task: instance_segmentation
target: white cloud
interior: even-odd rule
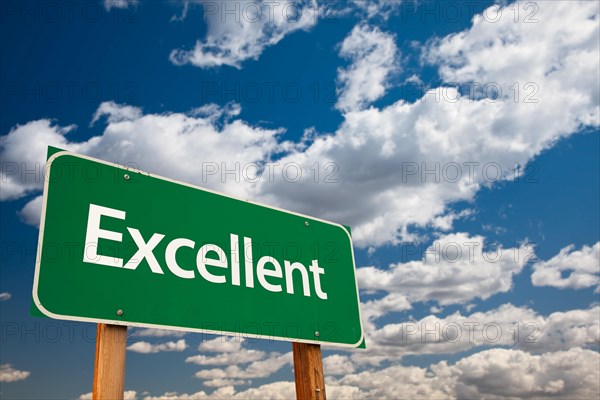
[[[359,110],[383,96],[387,88],[391,76],[399,71],[399,52],[396,46],[394,36],[381,31],[377,28],[366,25],[357,25],[344,40],[341,45],[340,52],[341,56],[351,61],[350,67],[338,69],[338,79],[340,86],[338,90],[339,99],[336,107],[343,111]]]
[[[75,128],[55,126],[51,120],[39,120],[16,126],[6,136],[0,137],[0,157],[7,166],[2,172],[3,187],[1,193],[1,200],[15,199],[43,189],[46,153],[48,145],[93,156],[210,188],[215,188],[243,198],[250,197],[251,184],[245,184],[243,177],[250,181],[254,178],[254,163],[264,163],[282,144],[275,138],[282,130],[263,129],[251,126],[240,120],[228,121],[239,109],[235,106],[229,105],[223,109],[214,107],[203,110],[202,116],[196,116],[197,110],[189,114],[178,113],[142,115],[138,109],[102,102],[95,116],[107,115],[107,125],[103,133],[84,142],[71,142],[64,136]],[[34,199],[21,212],[22,218],[33,224],[39,224],[40,199]],[[237,178],[226,181],[222,175],[226,169],[240,169]]]
[[[546,317],[541,316],[531,309],[505,304],[494,310],[466,315],[457,312],[442,318],[432,315],[417,321],[387,324],[378,329],[370,330],[368,336],[371,352],[365,358],[356,352],[355,361],[370,361],[368,357],[373,357],[377,360],[394,360],[406,354],[451,354],[482,346],[492,347],[497,346],[513,346],[533,352],[555,351],[600,344],[600,306],[584,310],[575,310],[553,313]]]
[[[25,205],[18,213],[22,220],[26,223],[33,226],[39,227],[41,212],[43,204],[43,196],[36,196]]]
[[[442,312],[443,310],[443,308],[435,306],[431,306],[430,308],[430,312],[433,314],[438,314]]]
[[[10,293],[6,292],[2,292],[1,294],[0,292],[0,301],[7,301],[11,299],[12,295]]]
[[[239,351],[218,354],[213,356],[208,356],[202,354],[186,358],[186,362],[201,365],[234,365],[247,363],[261,360],[265,357],[265,353],[262,351],[251,349],[240,349]]]
[[[600,378],[597,366],[600,361],[600,356],[596,351],[574,348],[568,350],[534,355],[520,350],[508,349],[490,349],[476,353],[458,360],[453,366],[444,361],[424,367],[394,365],[384,368],[367,370],[337,378],[329,376],[326,382],[327,397],[333,399],[397,399],[400,393],[403,398],[451,399],[460,398],[517,399],[538,398],[597,398],[599,394],[598,382]],[[258,398],[265,399],[284,399],[295,398],[294,382],[274,382],[238,392],[231,386],[223,387],[211,393],[178,394],[173,392],[155,397],[146,397],[145,400],[234,399]]]
[[[184,351],[188,347],[184,339],[181,339],[176,342],[169,342],[157,344],[153,344],[146,342],[142,341],[134,343],[128,346],[127,349],[128,350],[139,353],[144,353],[173,352],[173,351],[178,352]]]
[[[390,293],[380,299],[374,300],[370,300],[361,304],[361,317],[368,323],[368,321],[374,320],[391,312],[399,312],[411,309],[411,305],[406,296],[396,293]],[[359,284],[361,288],[363,287]]]
[[[498,82],[502,88],[533,81],[539,86],[538,103],[515,102],[509,94],[497,100],[459,97],[457,88],[443,86],[432,90],[421,99],[409,104],[401,100],[388,106],[347,112],[340,127],[332,135],[322,135],[302,146],[278,142],[276,135],[282,131],[257,128],[239,120],[214,122],[214,118],[175,113],[136,116],[105,105],[99,107],[109,113],[108,125],[102,134],[85,142],[69,142],[65,135],[73,127],[59,128],[49,120],[34,121],[16,127],[0,139],[0,157],[10,163],[43,163],[47,144],[123,163],[134,162],[141,169],[296,211],[339,222],[352,226],[355,245],[363,247],[414,240],[413,228],[429,227],[442,231],[451,229],[453,220],[462,216],[448,211],[450,205],[459,201],[471,201],[481,187],[503,180],[513,179],[515,162],[524,165],[560,139],[576,132],[584,125],[598,126],[598,25],[598,4],[585,2],[540,2],[540,24],[515,23],[511,12],[504,10],[501,21],[492,24],[475,17],[473,27],[459,34],[440,39],[429,45],[426,59],[440,65],[440,72],[446,81],[462,82],[477,79],[481,83]],[[303,173],[297,182],[287,181],[279,169],[272,182],[264,178],[255,184],[229,178],[222,181],[220,174],[203,177],[203,165],[195,160],[227,166],[269,162],[273,153],[287,149],[287,155],[278,161],[282,166],[294,163]],[[41,181],[28,175],[3,171],[2,199],[13,199],[41,189]],[[315,162],[323,170],[317,183],[314,177]],[[335,183],[325,182],[326,175],[333,171]]]
[[[295,387],[293,382],[275,382],[274,383],[266,384],[256,388],[251,388],[235,394],[234,398],[235,400],[248,399],[283,400],[291,399],[295,398]]]
[[[0,382],[5,382],[5,383],[18,381],[26,379],[30,375],[30,371],[22,371],[14,369],[10,364],[2,364],[0,367]]]
[[[547,351],[564,350],[575,347],[581,347],[596,346],[600,345],[600,307],[596,306],[586,310],[571,310],[564,312],[555,312],[546,317],[538,317],[539,322],[539,326],[533,325],[526,326],[521,324],[522,330],[519,337],[518,346],[531,352],[540,352]],[[539,327],[539,331],[535,330]]]
[[[209,387],[219,387],[217,388],[226,387],[231,387],[236,386],[245,385],[249,383],[249,381],[242,380],[226,379],[210,379],[212,380],[207,380],[203,382],[203,385]]]
[[[561,288],[579,289],[596,286],[600,285],[600,242],[592,246],[584,246],[579,250],[575,250],[575,246],[571,245],[564,248],[555,256],[549,260],[536,263],[533,266],[533,272],[531,277],[533,285],[538,286],[551,286]],[[568,273],[566,277],[562,275]]]
[[[381,18],[386,20],[392,15],[398,12],[401,6],[404,2],[404,0],[352,0],[352,2],[356,8],[364,13],[366,18]]]
[[[236,392],[233,386],[222,387],[211,393],[207,393],[203,391],[191,394],[179,394],[175,392],[166,393],[160,396],[153,397],[145,397],[144,400],[189,400],[212,399],[243,400],[251,399],[272,400],[288,400],[296,398],[295,387],[294,382],[280,382],[269,383],[245,390],[240,392]],[[327,395],[327,399],[336,399],[343,400],[364,398],[360,389],[355,387],[337,384],[330,386],[326,385]]]
[[[205,380],[228,379],[241,379],[264,378],[278,371],[285,366],[292,365],[292,352],[283,354],[277,353],[271,353],[267,358],[257,361],[252,362],[248,366],[241,368],[236,365],[231,365],[223,369],[216,368],[212,369],[205,369],[198,371],[195,375],[197,378]]]
[[[354,372],[354,366],[348,356],[345,356],[336,354],[323,358],[323,368],[325,376],[333,376],[344,375],[349,374]]]
[[[483,237],[479,236],[470,237],[467,233],[454,233],[439,237],[426,251],[423,260],[396,264],[392,264],[389,269],[381,269],[373,267],[362,267],[357,270],[358,285],[364,290],[380,290],[392,293],[402,293],[410,302],[435,300],[442,305],[466,302],[475,298],[487,299],[494,294],[510,290],[512,286],[512,277],[520,273],[524,265],[533,255],[533,249],[523,245],[518,248],[504,248],[498,247],[484,251],[486,244]]]
[[[139,0],[103,0],[104,6],[107,11],[109,11],[114,8],[117,9],[123,9],[127,8],[131,6],[137,6],[139,2]]]
[[[192,400],[209,399],[212,397],[204,391],[202,391],[191,394],[181,394],[177,392],[167,392],[162,395],[156,396],[148,396],[144,397],[144,400]],[[218,390],[213,393],[213,398],[228,398],[224,396],[226,395],[231,396],[234,392],[233,387],[229,386]]]
[[[92,125],[106,115],[108,123],[114,123],[126,121],[132,121],[138,119],[142,116],[142,110],[137,107],[124,105],[120,105],[112,101],[108,101],[100,104],[94,115],[90,125]]]
[[[492,349],[475,354],[459,361],[452,369],[459,375],[456,387],[456,395],[460,398],[589,398],[597,398],[600,394],[598,383],[600,379],[600,373],[597,367],[600,361],[600,355],[595,351],[574,348],[564,351],[534,355],[518,350]]]
[[[338,380],[332,380],[329,386],[342,384],[351,387],[360,388],[363,398],[396,398],[400,392],[404,398],[486,398],[490,399],[511,398],[597,398],[599,394],[598,382],[600,378],[597,366],[600,359],[600,355],[594,351],[575,348],[564,351],[534,355],[519,350],[503,349],[492,349],[480,352],[461,359],[454,365],[450,365],[445,361],[422,368],[397,365],[382,369],[365,371],[355,374],[348,375]]]
[[[233,386],[229,386],[223,387],[211,393],[207,393],[202,391],[191,394],[179,394],[175,392],[166,393],[160,396],[154,397],[145,397],[144,400],[190,400],[213,399],[243,400],[248,399],[275,400],[286,400],[295,398],[295,387],[293,382],[273,382],[255,388],[251,388],[241,392],[236,392]]]
[[[19,198],[33,191],[39,191],[43,186],[44,180],[43,175],[48,144],[65,149],[70,149],[74,151],[81,151],[81,145],[69,142],[65,135],[75,129],[74,125],[63,127],[53,126],[51,120],[43,119],[15,126],[8,134],[0,137],[0,157],[3,161],[3,167],[0,175],[2,186],[0,193],[0,200],[10,200]]]
[[[535,16],[537,22],[527,21],[515,22],[508,6],[492,5],[484,14],[475,16],[472,27],[467,31],[445,37],[432,43],[426,55],[428,61],[439,65],[439,72],[447,82],[463,83],[467,82],[496,83],[501,87],[503,96],[514,103],[514,93],[509,89],[516,81],[522,86],[528,82],[535,83],[539,88],[540,93],[532,98],[539,98],[540,106],[530,106],[542,114],[534,121],[528,121],[536,123],[544,118],[550,118],[563,129],[556,129],[555,136],[563,136],[575,130],[579,124],[598,125],[598,111],[596,106],[600,101],[597,71],[600,40],[598,20],[599,6],[597,2],[579,1],[575,2],[560,1],[556,2],[541,2]],[[529,113],[525,104],[513,118],[513,128],[519,127],[523,122],[521,118]],[[522,97],[517,102],[524,102]]]
[[[330,380],[328,388],[334,386],[342,385],[359,389],[361,393],[358,398],[395,399],[401,394],[402,398],[413,399],[417,398],[430,399],[445,399],[454,397],[454,379],[446,364],[440,363],[426,368],[402,366],[398,365],[378,370],[369,370],[347,375],[338,380]]]
[[[489,186],[498,181],[515,179],[514,164],[524,165],[560,139],[579,131],[583,125],[598,126],[598,36],[598,3],[584,1],[576,4],[572,2],[540,2],[540,24],[515,23],[511,11],[504,8],[501,22],[489,23],[475,17],[473,27],[459,34],[447,37],[428,45],[427,60],[440,66],[440,74],[449,84],[433,89],[413,103],[399,101],[381,109],[374,108],[346,113],[344,122],[334,134],[318,137],[303,151],[294,152],[279,161],[301,165],[303,174],[299,182],[286,182],[282,179],[263,187],[262,196],[283,207],[314,214],[353,226],[353,238],[359,246],[379,245],[413,239],[408,228],[429,226],[443,230],[453,226],[445,218],[449,204],[459,201],[471,201],[482,186]],[[504,90],[500,99],[461,96],[451,82],[465,83],[472,80],[484,85],[496,81]],[[321,166],[329,162],[337,167],[337,183],[315,183],[311,170],[317,161]],[[540,90],[534,96],[538,103],[527,103],[524,91],[524,86],[532,81]],[[517,103],[509,87],[517,81],[521,87],[521,95]]]
[[[124,391],[124,395],[123,399],[126,400],[137,400],[137,393],[138,392],[129,390],[130,391]],[[92,392],[88,392],[90,393],[83,394],[78,397],[78,400],[92,400]]]
[[[190,64],[203,68],[218,67],[224,65],[241,68],[241,63],[249,59],[257,60],[265,48],[277,44],[287,35],[298,30],[307,30],[316,24],[318,16],[313,0],[303,0],[295,2],[278,2],[241,0],[236,2],[220,1],[202,1],[208,27],[207,37],[203,41],[198,40],[193,49],[189,50],[178,49],[171,52],[170,60],[177,65]]]
[[[149,328],[146,328],[133,331],[133,336],[150,337],[181,337],[186,336],[187,332],[173,330],[163,329]]]
[[[222,336],[210,340],[202,341],[198,348],[198,350],[201,352],[230,353],[239,351],[243,347],[241,347],[244,340],[243,338],[235,336]]]
[[[213,103],[206,104],[202,106],[194,108],[190,113],[192,116],[208,118],[212,121],[218,121],[221,117],[227,121],[234,117],[238,116],[241,112],[241,107],[238,103],[230,102],[223,106]]]

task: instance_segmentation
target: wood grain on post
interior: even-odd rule
[[[323,370],[322,361],[322,357],[320,345],[300,343],[292,342],[293,351],[294,367],[296,394],[297,400],[326,400],[326,395]]]
[[[126,353],[127,326],[121,326],[99,323],[97,328],[96,349],[92,400],[122,400],[124,396],[125,361]]]

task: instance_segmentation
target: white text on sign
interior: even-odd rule
[[[166,236],[155,232],[146,243],[139,230],[129,227],[127,229],[139,250],[124,264],[121,258],[98,254],[98,240],[102,239],[121,242],[123,238],[123,233],[100,229],[100,221],[103,216],[124,220],[127,212],[90,203],[86,235],[86,247],[83,257],[83,262],[133,270],[138,267],[142,260],[146,260],[152,272],[156,274],[165,274],[153,251],[156,247]],[[230,259],[222,248],[214,244],[204,244],[198,250],[196,258],[196,268],[201,277],[206,281],[217,284],[227,283],[227,276],[216,274],[215,268],[230,269],[230,284],[236,286],[241,286],[238,235],[230,233]],[[285,283],[285,289],[288,294],[295,294],[293,276],[294,271],[300,274],[302,281],[303,296],[311,297],[310,276],[304,264],[283,259],[283,270],[279,261],[270,256],[263,256],[256,262],[256,276],[259,283],[266,290],[272,292],[283,292],[281,280]],[[176,261],[176,252],[184,246],[195,250],[196,244],[193,240],[184,238],[175,238],[167,245],[164,258],[167,267],[172,274],[184,279],[195,279],[195,270],[182,268]],[[244,236],[243,241],[245,287],[254,288],[254,264],[252,252],[252,239]],[[318,265],[318,260],[314,259],[309,267],[311,273],[314,291],[320,299],[327,300],[327,294],[322,290],[320,278],[326,271]],[[209,258],[207,254],[212,254],[214,258]]]

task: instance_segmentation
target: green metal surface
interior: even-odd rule
[[[46,316],[62,319],[158,327],[296,341],[333,344],[352,347],[360,346],[363,340],[352,245],[349,233],[343,226],[229,197],[195,187],[66,152],[52,154],[44,195],[44,204],[33,294],[35,304]],[[97,242],[97,254],[129,261],[139,248],[128,228],[138,229],[145,243],[156,233],[165,236],[151,252],[156,258],[162,274],[152,272],[147,258],[142,259],[136,269],[130,269],[84,262],[84,252],[89,251],[91,244],[86,242],[90,204],[126,212],[125,219],[101,216],[100,229],[122,234],[122,241],[99,238]],[[209,274],[226,282],[217,284],[205,279],[197,265],[197,251],[205,244],[220,246],[227,259],[227,267],[205,266]],[[194,241],[193,247],[180,247],[176,252],[176,262],[184,271],[193,271],[193,278],[185,279],[175,275],[167,265],[165,253],[169,242],[180,238]],[[258,261],[266,255],[280,263],[282,277],[274,276],[275,264],[264,262],[264,282],[280,287],[280,293],[265,289],[258,278]],[[304,294],[305,284],[301,270],[292,270],[290,281],[286,280],[285,260],[300,263],[305,267],[310,297]],[[250,255],[253,261],[251,271],[253,287],[247,287],[246,260]],[[234,258],[239,262],[239,285],[234,285]],[[310,267],[315,261],[323,271],[320,275],[312,273]],[[231,249],[231,233],[239,238],[238,249]],[[244,237],[252,240],[252,247],[244,250]],[[219,258],[216,252],[208,252],[206,257],[213,260]],[[317,294],[317,279],[326,298]],[[293,285],[294,294],[286,292]]]

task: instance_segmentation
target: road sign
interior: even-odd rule
[[[205,189],[65,151],[59,151],[48,157],[33,295],[35,305],[46,316],[59,319],[171,329],[357,347],[363,340],[352,243],[349,231],[341,225],[248,201],[237,199]]]

